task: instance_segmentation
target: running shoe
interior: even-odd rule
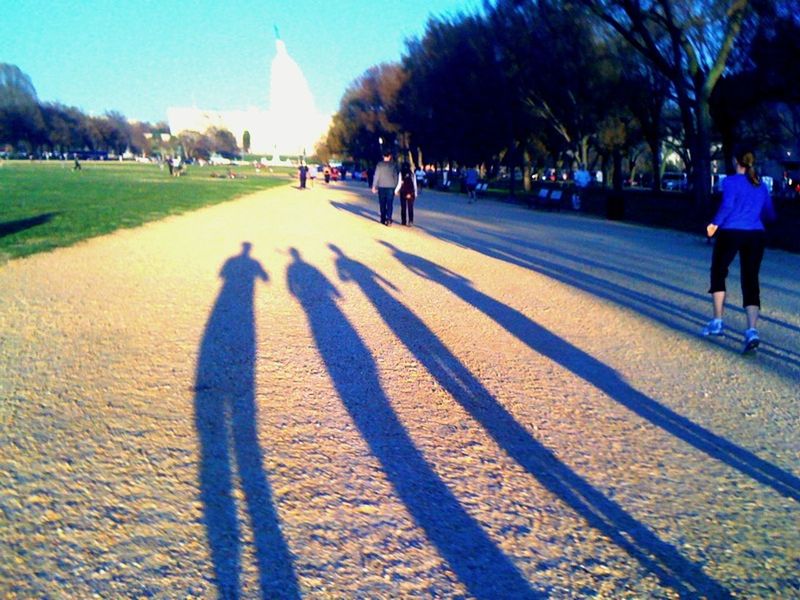
[[[712,335],[717,336],[722,335],[723,331],[723,322],[721,318],[714,318],[702,329],[701,334],[704,336],[708,336]]]
[[[760,344],[760,340],[758,332],[755,328],[751,328],[746,330],[744,336],[745,337],[743,349],[743,353],[753,352]]]

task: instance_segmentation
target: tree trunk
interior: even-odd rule
[[[694,189],[693,193],[696,207],[704,213],[711,211],[711,201],[710,186],[711,176],[710,163],[711,121],[708,98],[699,97],[697,101],[696,108],[696,131],[692,151],[692,160]]]
[[[728,175],[735,174],[734,157],[735,131],[733,126],[730,126],[722,128],[722,142],[723,160],[724,162],[722,172]]]
[[[616,147],[612,150],[613,166],[613,173],[612,178],[613,188],[608,197],[607,206],[607,215],[610,220],[621,220],[624,215],[624,206],[623,187],[622,168],[623,158],[621,150]]]
[[[515,178],[516,156],[515,142],[511,140],[507,154],[507,163],[509,174],[509,196],[515,196]]]
[[[530,155],[527,150],[523,152],[523,188],[526,193],[530,192],[532,188],[531,182],[532,178]]]
[[[623,189],[623,156],[621,150],[615,146],[612,153],[613,159],[613,174],[612,178],[613,190],[614,194],[621,194]]]
[[[658,137],[653,139],[648,139],[648,144],[651,154],[653,173],[653,191],[660,191],[661,187],[661,141]]]

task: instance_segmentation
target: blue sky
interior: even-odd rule
[[[269,64],[275,54],[273,25],[277,25],[290,53],[304,71],[320,111],[334,113],[346,86],[373,64],[400,59],[406,38],[421,35],[429,15],[451,15],[458,11],[474,12],[482,6],[481,0],[416,0],[355,2],[208,0],[0,0],[0,62],[12,63],[30,76],[41,102],[58,101],[95,115],[116,109],[128,118],[149,121],[166,120],[167,106],[192,106],[223,110],[268,106]]]

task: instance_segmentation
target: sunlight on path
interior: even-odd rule
[[[730,334],[711,342],[696,335],[710,308],[706,288],[710,249],[700,237],[566,214],[542,213],[511,205],[427,192],[418,199],[414,229],[377,223],[377,199],[358,186],[318,186],[308,191],[282,188],[0,266],[0,594],[4,597],[476,597],[789,597],[800,594],[800,407],[797,402],[800,356],[800,256],[768,250],[763,269],[763,346],[756,357],[742,357],[736,271],[731,273]]]

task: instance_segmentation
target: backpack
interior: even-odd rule
[[[414,185],[412,179],[413,175],[403,178],[399,192],[400,198],[414,200],[415,198]]]

